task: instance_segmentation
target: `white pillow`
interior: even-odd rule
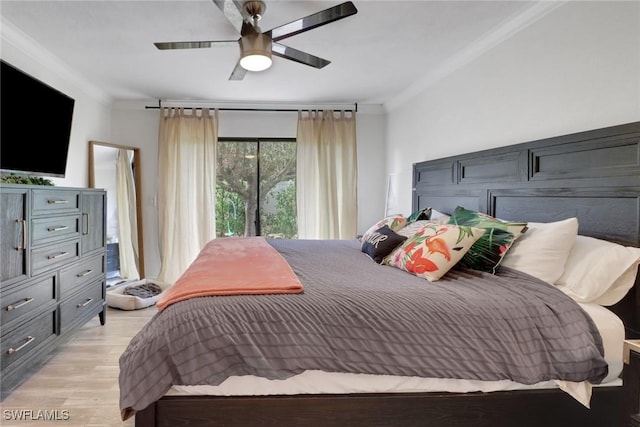
[[[434,209],[432,209],[430,219],[432,221],[444,224],[448,223],[450,216]]]
[[[553,284],[562,276],[568,256],[577,236],[578,228],[578,218],[569,218],[558,222],[542,223],[529,222],[527,231],[516,240],[504,257],[501,265],[518,270]]]
[[[584,236],[577,236],[575,243],[570,253],[566,264],[564,273],[556,283],[557,287],[578,302],[587,303],[596,303],[600,305],[613,305],[622,299],[634,284],[640,261],[640,248],[628,247],[598,239]]]

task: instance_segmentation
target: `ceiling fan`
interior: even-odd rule
[[[279,41],[284,39],[355,14],[357,10],[351,1],[348,1],[264,32],[259,28],[258,23],[267,7],[263,1],[217,0],[212,0],[240,33],[240,38],[235,40],[165,42],[153,43],[159,50],[209,48],[215,45],[240,45],[240,57],[228,80],[242,80],[248,71],[261,71],[270,67],[272,62],[272,55],[287,59],[316,68],[322,68],[330,63],[330,61],[279,43]]]

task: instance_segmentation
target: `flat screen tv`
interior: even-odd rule
[[[74,106],[74,99],[1,60],[0,76],[0,173],[11,174],[60,177],[65,176]]]

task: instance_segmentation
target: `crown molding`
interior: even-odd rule
[[[539,1],[523,12],[504,22],[487,33],[446,61],[419,80],[409,86],[396,96],[384,103],[385,111],[392,111],[413,98],[419,95],[427,89],[492,49],[566,3],[571,0],[562,1]]]
[[[78,89],[102,104],[109,106],[114,101],[107,93],[71,67],[9,21],[5,17],[0,17],[0,40],[2,48],[0,55],[4,58],[2,51],[9,45],[48,71],[53,73],[70,85]]]

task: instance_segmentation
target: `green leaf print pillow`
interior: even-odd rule
[[[485,233],[478,239],[456,266],[488,272],[494,274],[503,258],[515,240],[527,230],[527,222],[513,222],[503,221],[483,213],[466,209],[464,207],[458,206],[451,216],[448,223],[452,224],[468,226],[484,229]]]

